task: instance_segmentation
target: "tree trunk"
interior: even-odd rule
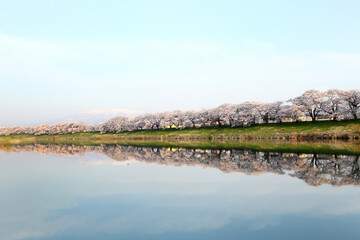
[[[269,123],[269,117],[267,113],[263,118],[263,120],[266,124]]]

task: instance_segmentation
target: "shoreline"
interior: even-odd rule
[[[85,132],[69,134],[41,135],[18,135],[0,136],[0,143],[8,142],[9,143],[18,143],[24,141],[49,140],[80,140],[97,141],[101,140],[142,141],[187,141],[206,140],[210,141],[215,140],[286,140],[295,141],[326,140],[360,140],[360,120],[345,120],[343,121],[294,122],[292,123],[274,123],[250,126],[251,127],[238,127],[234,128],[228,127],[223,127],[213,128],[209,127],[177,129],[153,130],[140,130],[128,132],[114,133]]]

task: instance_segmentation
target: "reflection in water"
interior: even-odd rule
[[[192,239],[196,240],[235,239],[357,239],[360,230],[357,226],[360,220],[360,194],[358,186],[359,159],[355,156],[346,156],[257,152],[245,150],[218,150],[149,148],[113,145],[86,146],[64,145],[46,145],[37,144],[7,146],[0,155],[0,239],[13,240],[35,240],[84,239],[88,240],[107,239],[138,239],[175,240]]]
[[[312,154],[279,153],[269,152],[258,152],[247,150],[214,150],[171,148],[156,148],[115,145],[86,146],[51,144],[32,144],[30,145],[15,145],[9,150],[13,152],[33,152],[45,154],[70,155],[82,155],[89,152],[94,152],[103,154],[115,160],[128,163],[129,161],[134,159],[140,161],[170,165],[181,166],[185,165],[190,166],[199,166],[215,168],[227,173],[234,172],[242,172],[251,175],[266,173],[285,174],[301,179],[310,185],[317,186],[324,184],[329,184],[337,186],[346,185],[360,185],[359,156]]]

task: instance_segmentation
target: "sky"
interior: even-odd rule
[[[88,0],[68,1],[37,0],[29,1],[0,1],[0,126],[31,125],[61,121],[75,121],[96,122],[119,115],[133,116],[138,114],[177,110],[196,110],[215,107],[225,103],[240,103],[246,101],[257,101],[268,102],[281,100],[285,101],[310,89],[326,90],[331,88],[348,89],[359,89],[360,83],[360,1],[311,0],[307,1],[229,1],[194,0],[190,1],[92,1]]]

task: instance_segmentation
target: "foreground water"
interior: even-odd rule
[[[360,173],[358,156],[313,154],[301,154],[266,152],[256,152],[248,150],[218,150],[147,148],[115,145],[104,146],[42,145],[41,144],[12,146],[0,153],[0,239],[206,239],[356,239],[360,233],[358,225],[360,221]]]

